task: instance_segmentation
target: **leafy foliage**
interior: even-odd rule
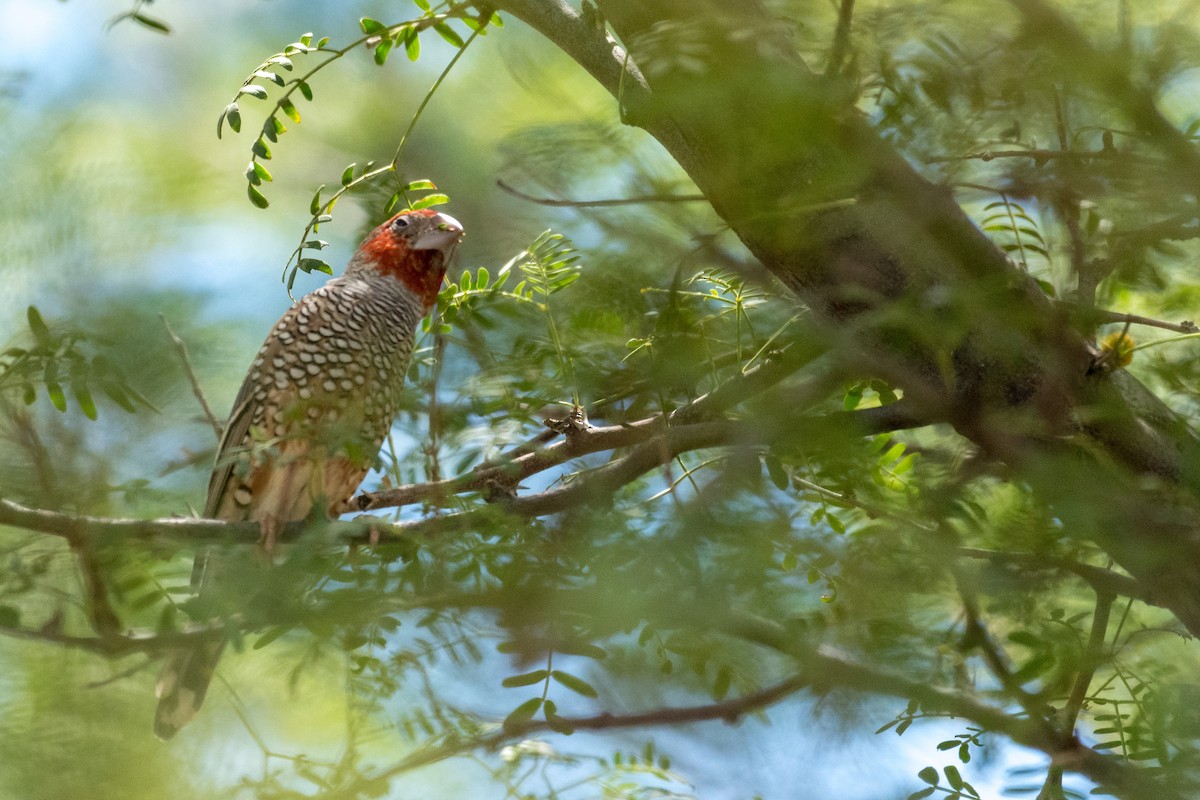
[[[1061,328],[1093,340],[1092,387],[1135,377],[1172,405],[1181,432],[1199,405],[1194,325],[1172,321],[1195,308],[1195,178],[1123,114],[1125,96],[1071,73],[1068,39],[1048,45],[997,3],[860,3],[846,30],[826,4],[787,0],[753,26],[693,17],[663,20],[631,43],[607,120],[530,121],[497,146],[509,170],[548,194],[527,230],[513,201],[474,208],[470,236],[498,216],[502,243],[448,278],[421,330],[399,419],[366,489],[399,493],[390,536],[350,549],[319,519],[266,570],[238,543],[212,543],[232,577],[202,597],[190,596],[190,542],[136,533],[116,547],[48,547],[39,534],[5,531],[0,632],[122,655],[143,647],[126,629],[168,638],[219,620],[237,657],[228,668],[229,695],[208,701],[214,740],[243,729],[262,752],[262,772],[237,776],[243,797],[384,797],[400,775],[451,757],[514,796],[686,797],[708,793],[689,784],[704,765],[687,744],[644,742],[653,726],[759,716],[805,687],[831,713],[884,745],[920,730],[931,742],[902,786],[869,786],[870,793],[962,799],[988,797],[986,761],[1004,759],[1015,741],[1057,758],[1033,775],[1012,770],[1002,789],[1051,799],[1104,791],[1126,796],[1189,796],[1200,782],[1200,726],[1193,632],[1164,604],[1168,586],[1148,587],[1105,547],[1116,520],[1128,538],[1158,521],[1190,532],[1164,471],[1127,474],[1087,431],[1122,410],[1101,404],[1069,407],[1049,381],[991,407],[925,408],[921,387],[955,384],[975,321],[1001,319],[1017,348],[1028,322],[1011,312],[1028,283]],[[705,60],[732,41],[754,56],[795,47],[843,113],[831,128],[746,131],[730,126],[730,148],[782,154],[804,149],[820,167],[846,119],[866,118],[896,152],[874,155],[897,172],[910,162],[962,208],[1014,267],[1002,286],[982,279],[966,289],[932,279],[914,299],[890,284],[830,302],[866,312],[830,323],[791,293],[811,287],[766,273],[746,248],[773,231],[798,264],[808,258],[796,219],[844,220],[871,200],[802,185],[770,209],[698,205],[680,169],[618,127],[617,118],[649,126],[638,83],[696,80],[684,106],[715,114],[704,102],[725,80]],[[251,203],[266,208],[274,148],[313,97],[312,76],[360,50],[377,66],[448,52],[447,64],[379,165],[360,155],[312,193],[304,230],[283,271],[290,292],[297,272],[333,272],[318,234],[344,196],[357,193],[371,220],[451,201],[431,179],[409,179],[406,146],[436,92],[455,90],[467,48],[501,19],[493,4],[415,2],[419,15],[395,22],[359,18],[362,36],[339,48],[308,33],[258,63],[217,122],[240,133],[245,103],[267,102],[244,175]],[[50,325],[30,306],[22,341],[0,354],[0,408],[25,445],[0,445],[9,463],[80,449],[57,425],[75,413],[97,419],[96,389],[130,412],[150,407],[92,332]],[[1200,53],[1192,28],[1139,16],[1141,28],[1079,11],[1074,22],[1161,101]],[[173,438],[170,459],[148,450],[136,466],[147,475],[187,475],[187,486],[162,481],[144,514],[184,513],[206,476],[208,454]],[[872,355],[895,342],[939,345],[914,367],[924,384]],[[582,3],[580,46],[610,48],[603,3]],[[1154,490],[1173,514],[1147,522],[1123,511],[1128,496]],[[898,204],[874,219],[880,239],[917,224]],[[422,175],[460,161],[440,140],[421,153]],[[0,477],[0,500],[45,502],[15,479]],[[777,175],[722,175],[742,197]],[[1039,352],[987,362],[987,372],[1018,371]],[[61,414],[22,417],[43,393]],[[767,95],[800,79],[736,84]],[[551,68],[516,60],[513,70],[532,81]],[[834,237],[866,252],[876,245],[854,230]],[[833,164],[835,174],[865,174],[876,162]],[[248,686],[304,698],[243,699]],[[317,717],[339,733],[304,740]],[[1031,406],[1055,425],[1041,428],[1021,412]],[[831,282],[857,263],[827,264]],[[1083,780],[1063,770],[1105,764]],[[161,31],[137,6],[127,18]],[[940,255],[962,257],[948,232]],[[439,177],[469,209],[470,195]],[[616,194],[587,204],[560,198]],[[1194,144],[1196,122],[1176,131]]]
[[[152,404],[128,382],[117,365],[101,352],[88,355],[93,350],[87,333],[75,329],[54,334],[35,306],[29,306],[27,313],[30,343],[25,346],[12,346],[0,353],[0,394],[19,391],[25,405],[32,405],[36,400],[40,383],[54,408],[65,414],[68,409],[67,388],[82,414],[95,421],[99,415],[92,388],[99,388],[102,393],[129,413],[135,413],[139,406],[153,408]]]

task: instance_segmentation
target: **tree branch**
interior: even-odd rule
[[[1185,334],[1200,332],[1200,326],[1190,320],[1175,323],[1139,315],[1100,309],[1085,309],[1086,316],[1100,323],[1117,323],[1134,324],[1163,329]]]
[[[192,366],[186,344],[172,329],[165,315],[160,313],[159,317],[172,343],[193,393],[217,439],[220,440],[223,426],[215,416],[206,400],[196,375]]]
[[[1035,570],[1058,569],[1072,573],[1084,580],[1099,594],[1109,594],[1130,597],[1155,606],[1166,607],[1161,599],[1150,589],[1137,580],[1110,570],[1051,555],[999,551],[970,547],[960,547],[956,552],[962,557],[985,560],[1000,564],[1007,564]]]
[[[1151,776],[1085,746],[1069,734],[1062,735],[1033,720],[1020,717],[961,692],[908,679],[889,671],[867,665],[829,646],[812,647],[777,622],[748,614],[728,613],[723,618],[706,613],[712,609],[679,608],[681,619],[704,615],[705,622],[738,637],[775,649],[796,659],[802,669],[781,683],[739,699],[705,706],[660,710],[628,715],[601,714],[594,717],[563,719],[569,727],[579,730],[678,724],[717,719],[735,719],[811,685],[817,693],[839,688],[918,701],[924,709],[963,718],[1025,746],[1048,754],[1055,764],[1135,800],[1184,800],[1184,795],[1154,780]],[[534,732],[552,729],[548,722],[538,721],[485,736],[419,752],[363,780],[378,781],[476,749],[497,747],[506,741]]]
[[[391,524],[367,515],[351,521],[331,520],[321,523],[323,535],[342,543],[405,542],[416,536],[444,535],[496,517],[497,511],[524,518],[556,513],[593,500],[611,498],[613,492],[680,453],[717,446],[758,446],[774,442],[800,441],[819,430],[844,429],[867,435],[931,422],[924,416],[904,413],[897,405],[792,420],[694,422],[656,430],[647,419],[635,426],[610,426],[581,433],[587,452],[637,445],[628,455],[582,475],[565,486],[451,514]],[[60,537],[74,544],[89,542],[97,545],[128,540],[185,539],[195,541],[257,542],[261,534],[258,522],[181,518],[143,520],[102,518],[29,508],[0,498],[0,524]],[[564,462],[574,446],[570,439],[513,460],[532,474]],[[280,542],[294,541],[312,527],[308,520],[285,523],[277,535]],[[412,497],[434,497],[453,481],[405,487]],[[680,410],[683,421],[710,403],[715,406],[724,401],[717,391]],[[482,471],[486,475],[509,480],[502,465]],[[467,476],[452,490],[461,491],[478,476]],[[368,507],[384,508],[383,501]]]
[[[565,439],[545,447],[536,449],[520,448],[499,463],[480,466],[465,475],[445,480],[397,487],[393,489],[358,495],[347,502],[345,511],[367,511],[419,502],[436,502],[458,493],[516,486],[521,480],[584,455],[627,447],[642,443],[659,434],[668,426],[677,426],[708,419],[781,381],[811,361],[818,351],[815,347],[794,345],[733,378],[668,415],[665,424],[661,416],[648,417],[629,424],[600,427],[567,427]]]
[[[194,625],[181,632],[129,631],[122,633],[99,631],[97,636],[80,636],[67,634],[60,630],[56,620],[52,621],[40,629],[26,628],[10,625],[0,625],[0,636],[77,649],[109,658],[114,658],[136,653],[156,654],[190,644],[217,634],[223,625]]]
[[[1123,797],[1135,800],[1184,800],[1188,796],[1160,782],[1145,772],[1085,746],[1069,733],[1058,733],[1034,720],[1013,715],[1004,709],[987,704],[961,692],[908,679],[898,674],[866,665],[828,646],[811,648],[779,623],[749,615],[729,615],[723,626],[728,632],[795,657],[817,691],[823,688],[843,688],[918,701],[925,710],[946,713],[972,721],[989,731],[1003,735],[1020,745],[1043,752],[1065,770],[1078,773]]]
[[[629,198],[590,200],[576,200],[545,198],[533,196],[516,189],[501,180],[496,180],[497,186],[508,194],[523,200],[540,205],[554,207],[570,207],[585,208],[608,207],[657,203],[707,202],[707,198],[701,194],[689,194],[685,195],[669,194],[648,195]]]
[[[741,698],[706,705],[676,708],[663,708],[651,711],[624,715],[605,713],[591,717],[573,718],[557,717],[555,725],[576,730],[606,730],[678,725],[711,720],[723,720],[731,723],[748,714],[771,705],[801,690],[808,682],[804,676],[797,675]],[[464,741],[455,741],[439,747],[421,750],[389,767],[359,779],[363,783],[384,781],[409,771],[478,749],[493,750],[507,742],[533,733],[556,730],[547,721],[528,722]]]
[[[841,0],[839,8],[838,20],[830,53],[824,74],[826,78],[834,78],[840,74],[850,48],[850,37],[854,6],[854,0]]]

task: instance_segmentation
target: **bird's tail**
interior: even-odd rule
[[[224,636],[215,636],[184,648],[171,651],[167,654],[156,685],[157,706],[154,723],[154,730],[157,737],[162,740],[170,739],[197,714],[200,708],[215,671],[225,645]]]

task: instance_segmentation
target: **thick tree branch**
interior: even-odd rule
[[[813,311],[813,317],[849,344],[838,352],[842,362],[893,381],[917,407],[950,420],[958,432],[1029,480],[1051,508],[1083,508],[1095,493],[1125,498],[1128,507],[1104,525],[1081,525],[1079,534],[1101,545],[1143,585],[1164,586],[1163,601],[1192,632],[1200,635],[1200,534],[1185,527],[1200,493],[1200,440],[1151,392],[1126,373],[1090,376],[1093,352],[1051,300],[1020,274],[956,203],[951,193],[923,177],[853,109],[853,98],[806,66],[763,3],[692,0],[685,23],[675,0],[597,0],[606,22],[645,70],[622,82],[624,55],[597,26],[558,0],[500,0],[498,8],[513,13],[571,56],[615,96],[637,90],[626,120],[643,128],[666,148],[753,254]],[[1027,18],[1030,36],[1051,38],[1065,65],[1105,65],[1084,79],[1108,92],[1190,177],[1200,176],[1200,155],[1155,109],[1149,93],[1135,91],[1119,64],[1097,52],[1045,2],[1011,0]],[[674,39],[703,43],[701,63],[681,69],[669,58]],[[942,338],[909,321],[930,314],[958,319]],[[1081,434],[1090,439],[1091,455],[1061,447],[1061,437]],[[947,298],[945,307],[929,307],[932,297]],[[1168,526],[1149,524],[1152,519],[1175,520]],[[830,201],[853,200],[834,209]],[[1103,490],[1094,478],[1105,472]]]
[[[1099,594],[1109,594],[1130,597],[1155,606],[1163,606],[1162,600],[1156,597],[1152,590],[1132,578],[1110,570],[1051,555],[999,551],[963,546],[956,551],[962,557],[985,560],[996,564],[1017,566],[1028,570],[1060,570],[1072,573],[1085,581]]]

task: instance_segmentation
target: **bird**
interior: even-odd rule
[[[433,309],[450,259],[464,234],[462,225],[450,215],[427,209],[402,211],[371,231],[350,260],[345,272],[293,304],[271,329],[249,368],[219,442],[203,517],[260,523],[262,546],[269,554],[281,525],[320,513],[336,517],[362,482],[389,431],[398,409],[418,323]],[[212,636],[167,652],[156,686],[155,735],[168,740],[197,714],[224,648],[225,637]],[[198,594],[220,578],[214,560],[198,552],[191,580]]]

